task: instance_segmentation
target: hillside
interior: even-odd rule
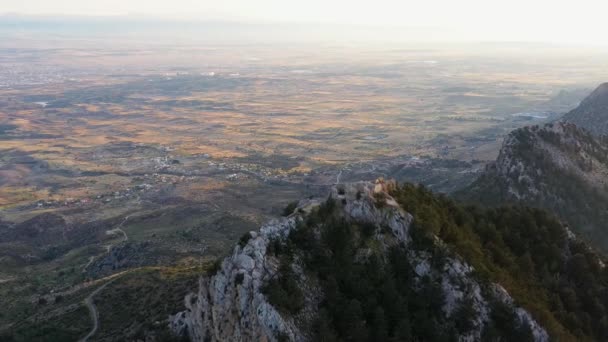
[[[530,206],[542,208],[550,211],[569,224],[571,230],[582,236],[604,251],[608,250],[608,231],[605,226],[608,221],[608,141],[594,136],[570,123],[558,122],[541,126],[526,127],[513,131],[505,140],[496,162],[488,165],[484,174],[470,186],[455,196],[459,198],[489,205],[499,205],[506,202],[519,202]]]
[[[572,123],[587,130],[597,136],[606,135],[608,134],[608,83],[602,84],[581,102],[579,106],[565,115],[563,119],[564,121]]]
[[[185,297],[186,310],[172,317],[172,331],[196,341],[381,341],[449,341],[502,340],[547,341],[551,338],[564,341],[600,339],[608,335],[607,300],[601,294],[608,289],[608,275],[600,258],[545,212],[521,207],[486,209],[461,206],[442,196],[435,196],[424,188],[406,184],[401,186],[380,180],[375,183],[356,183],[336,186],[326,201],[307,200],[289,208],[287,217],[272,222],[243,236],[231,255],[218,262],[215,271],[201,277],[198,291]]]

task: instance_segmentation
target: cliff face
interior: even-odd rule
[[[173,322],[173,329],[181,334],[187,333],[192,341],[270,341],[279,331],[288,334],[292,340],[300,341],[304,339],[293,319],[281,315],[267,300],[262,292],[263,283],[277,272],[277,261],[267,256],[267,247],[273,238],[285,238],[296,226],[297,216],[281,220],[273,221],[262,227],[259,232],[250,232],[249,240],[243,245],[236,245],[231,256],[223,260],[215,275],[201,278],[198,293],[187,296],[185,300],[188,310],[177,315]]]
[[[323,204],[315,200],[301,201],[293,213],[288,217],[270,222],[256,232],[252,232],[241,240],[230,256],[224,259],[214,275],[201,277],[198,292],[188,295],[185,299],[187,310],[171,317],[171,327],[173,331],[194,341],[312,341],[315,337],[312,326],[313,322],[319,319],[319,304],[326,296],[313,273],[306,270],[297,250],[289,264],[291,274],[302,293],[302,305],[294,314],[273,306],[264,290],[267,283],[280,276],[280,261],[276,254],[271,252],[271,246],[285,242],[293,231],[301,229],[303,223]],[[470,305],[469,318],[472,328],[457,336],[459,341],[476,341],[481,339],[484,328],[490,320],[491,302],[499,302],[513,309],[520,324],[529,327],[533,339],[537,341],[548,341],[548,335],[525,310],[516,307],[513,300],[501,286],[496,284],[484,285],[479,283],[473,275],[474,269],[456,255],[447,255],[440,264],[431,253],[412,248],[412,216],[400,208],[389,194],[395,184],[379,180],[375,183],[357,183],[336,186],[329,195],[336,205],[335,213],[348,222],[373,226],[374,248],[358,248],[355,254],[357,259],[365,259],[375,253],[385,260],[390,248],[401,248],[406,255],[414,274],[416,289],[424,282],[431,281],[438,285],[443,299],[440,310],[442,318],[448,321],[457,314],[465,298]],[[437,238],[435,244],[444,245]]]

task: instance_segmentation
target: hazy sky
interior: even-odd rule
[[[98,0],[0,0],[0,13],[71,15],[139,15],[165,18],[215,20],[243,20],[259,22],[315,22],[383,26],[418,27],[422,26],[442,30],[446,39],[487,40],[504,40],[562,42],[608,45],[606,34],[605,18],[608,11],[608,1],[604,0],[432,0],[297,0]]]

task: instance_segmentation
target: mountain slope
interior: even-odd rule
[[[558,122],[540,126],[526,127],[513,131],[505,140],[496,162],[488,165],[484,174],[470,186],[455,197],[489,205],[497,205],[509,202],[517,202],[548,210],[569,224],[570,228],[590,241],[597,247],[608,251],[608,141],[594,136],[570,123]]]
[[[574,124],[587,130],[597,136],[608,135],[608,83],[602,84],[581,102],[579,106],[564,116],[563,120]]]
[[[547,341],[549,337],[563,340],[593,340],[608,333],[608,318],[595,314],[608,308],[608,302],[599,295],[608,289],[608,279],[599,257],[578,241],[568,237],[567,230],[543,212],[524,208],[479,209],[462,207],[441,196],[434,195],[423,188],[379,181],[375,183],[357,183],[336,186],[327,201],[302,200],[289,217],[275,221],[243,237],[230,256],[226,257],[212,274],[201,277],[199,291],[185,298],[187,309],[172,318],[172,330],[195,341],[317,341],[335,341],[422,340],[427,341],[524,340]]]

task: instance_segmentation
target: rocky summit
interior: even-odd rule
[[[171,327],[174,332],[193,341],[312,341],[343,334],[337,318],[331,319],[324,312],[331,312],[335,294],[326,284],[333,281],[320,268],[333,261],[315,263],[313,259],[324,253],[331,253],[328,260],[337,260],[347,254],[350,260],[343,260],[345,267],[359,267],[375,260],[379,262],[372,270],[384,269],[403,262],[402,268],[411,270],[411,284],[398,280],[396,285],[399,291],[409,291],[414,299],[438,303],[429,309],[429,322],[434,322],[436,333],[454,336],[460,341],[478,341],[492,324],[497,306],[512,314],[514,324],[534,341],[549,341],[549,335],[527,311],[517,305],[515,301],[500,284],[481,282],[475,275],[475,269],[458,255],[450,252],[448,247],[435,235],[432,244],[443,252],[432,253],[419,247],[414,234],[414,217],[403,209],[391,195],[397,186],[394,182],[386,182],[380,179],[374,183],[362,182],[334,186],[327,201],[313,200],[301,200],[289,216],[269,222],[258,231],[246,234],[234,248],[232,254],[221,261],[213,272],[200,278],[198,292],[189,294],[185,299],[186,310],[171,317]],[[326,223],[331,221],[344,223],[347,230],[341,231],[351,244],[332,243],[331,226]],[[385,327],[386,334],[375,327],[359,333],[371,338],[374,333],[397,336],[399,329],[386,329],[393,323],[378,323],[378,327]],[[466,310],[467,327],[455,329],[451,322],[462,315],[462,310]],[[378,304],[375,318],[392,315],[388,304]],[[430,283],[436,292],[436,298],[425,298],[423,293]],[[282,302],[275,289],[285,289],[289,300]],[[348,302],[357,310],[365,298]],[[417,331],[406,322],[405,335]],[[330,246],[342,245],[344,249],[336,247],[320,248],[325,245]],[[335,322],[335,329],[326,329]],[[365,281],[360,277],[357,282],[346,286]],[[404,304],[405,311],[412,304]],[[402,256],[395,260],[394,255]]]

